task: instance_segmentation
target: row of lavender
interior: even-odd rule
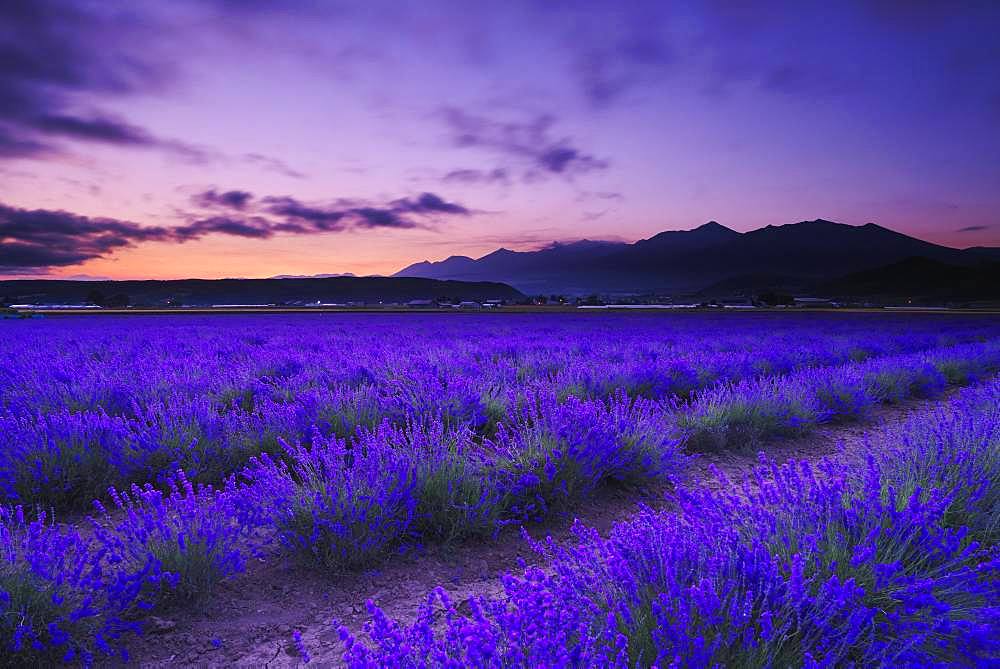
[[[341,629],[350,667],[531,667],[535,666],[686,667],[994,666],[1000,654],[1000,402],[1000,380],[966,391],[937,413],[919,416],[868,448],[868,461],[777,466],[766,461],[740,484],[721,477],[718,489],[679,489],[671,512],[646,512],[614,528],[607,540],[580,526],[578,545],[533,544],[551,563],[548,569],[529,568],[522,576],[504,576],[504,596],[472,603],[472,615],[460,615],[442,590],[432,594],[417,621],[407,626],[389,619],[372,603],[368,639],[362,640]]]
[[[917,319],[891,316],[784,318],[778,328],[773,316],[694,315],[671,319],[637,316],[511,316],[497,317],[371,316],[233,317],[225,321],[201,317],[6,322],[0,335],[0,431],[6,442],[0,453],[0,498],[12,503],[39,503],[59,509],[85,508],[110,485],[157,481],[180,468],[195,482],[220,482],[261,452],[276,452],[279,439],[293,443],[336,436],[353,442],[359,431],[378,429],[387,420],[398,426],[433,415],[455,428],[468,428],[481,438],[495,436],[500,424],[512,429],[522,405],[572,398],[609,400],[620,394],[654,400],[682,397],[729,382],[997,338],[1000,323],[982,318]]]
[[[640,483],[683,476],[687,457],[681,452],[682,441],[706,434],[734,446],[733,437],[763,439],[838,418],[851,419],[878,403],[940,392],[949,382],[969,383],[1000,368],[1000,343],[987,342],[877,359],[819,370],[807,369],[778,379],[760,378],[707,391],[686,405],[616,395],[608,400],[548,397],[518,408],[511,430],[502,425],[494,436],[486,439],[433,416],[398,426],[387,420],[373,430],[362,429],[350,443],[338,437],[316,434],[307,442],[285,446],[283,452],[254,458],[239,478],[233,476],[222,489],[192,487],[183,474],[174,475],[168,492],[149,486],[111,495],[125,513],[99,514],[84,533],[58,527],[44,517],[27,517],[21,508],[4,510],[0,541],[0,633],[10,635],[13,653],[53,652],[86,659],[96,652],[115,652],[123,635],[139,630],[145,611],[181,603],[242,569],[246,559],[257,551],[296,550],[328,569],[343,569],[431,540],[495,531],[501,525],[534,519],[567,504],[606,480]]]

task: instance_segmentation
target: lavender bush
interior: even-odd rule
[[[551,565],[504,578],[505,596],[474,603],[471,616],[461,616],[443,592],[432,593],[420,617],[409,627],[388,619],[371,603],[370,641],[359,640],[342,628],[346,662],[353,667],[396,666],[858,666],[988,665],[1000,652],[997,604],[1000,599],[1000,567],[996,545],[998,450],[1000,446],[999,381],[968,391],[932,416],[919,416],[897,431],[866,460],[813,467],[801,462],[778,466],[767,461],[742,483],[721,480],[718,490],[701,487],[677,490],[674,510],[658,513],[647,511],[615,527],[608,539],[579,527],[579,545],[535,544]]]
[[[768,437],[801,434],[821,423],[865,418],[877,405],[896,404],[908,399],[933,397],[941,394],[949,384],[965,384],[996,373],[1000,366],[1000,342],[988,342],[954,346],[918,353],[873,359],[832,368],[808,369],[785,376],[753,378],[708,389],[696,397],[688,406],[677,412],[677,424],[691,450],[711,450],[753,447]]]
[[[971,318],[914,319],[901,316],[788,316],[775,328],[775,316],[694,314],[672,319],[644,316],[471,316],[459,320],[426,316],[239,316],[222,321],[200,316],[173,316],[149,320],[124,318],[5,321],[0,327],[0,430],[9,437],[0,457],[0,494],[10,503],[40,503],[62,509],[85,509],[111,485],[121,488],[153,481],[161,486],[172,472],[182,468],[194,482],[218,483],[262,452],[277,453],[279,438],[292,444],[310,439],[314,425],[324,435],[350,439],[358,429],[374,429],[386,419],[401,425],[417,416],[435,415],[452,427],[466,426],[481,438],[495,438],[498,426],[517,419],[519,407],[539,393],[603,400],[622,395],[653,400],[683,398],[720,384],[994,339],[1000,332],[996,321]]]
[[[101,506],[86,531],[55,522],[47,513],[30,514],[21,507],[0,507],[0,632],[5,640],[5,653],[0,656],[0,663],[9,661],[14,666],[60,661],[89,665],[99,657],[119,656],[127,660],[123,642],[130,634],[141,633],[143,617],[150,611],[183,603],[208,593],[216,582],[242,570],[254,544],[239,540],[251,528],[262,526],[256,509],[243,503],[232,482],[225,489],[195,488],[180,471],[170,479],[170,490],[165,493],[150,486],[134,487],[128,492],[110,491],[118,509],[109,513]]]
[[[337,437],[314,436],[310,446],[285,444],[285,459],[276,460],[266,455],[253,460],[246,474],[252,484],[245,489],[248,498],[270,510],[283,544],[311,555],[327,568],[340,569],[366,564],[399,543],[408,533],[416,514],[415,469],[413,458],[367,432],[349,447]]]
[[[806,319],[727,315],[664,317],[506,317],[346,316],[120,319],[4,322],[0,338],[0,493],[11,506],[0,506],[0,638],[13,664],[65,660],[84,664],[118,653],[148,612],[186,604],[242,569],[249,556],[290,549],[329,571],[355,568],[422,544],[480,536],[568,508],[599,486],[685,481],[689,449],[742,448],[830,421],[865,418],[880,404],[936,395],[949,385],[975,383],[998,371],[1000,324],[988,319],[818,316]],[[752,632],[726,620],[752,621],[756,645],[765,634],[800,639],[800,651],[782,640],[773,663],[804,661],[819,651],[861,663],[856,648],[882,642],[871,632],[896,622],[864,617],[862,641],[839,642],[816,631],[821,609],[843,612],[829,624],[843,630],[861,611],[883,611],[905,574],[913,587],[946,573],[970,599],[947,604],[957,611],[978,611],[990,573],[982,552],[996,540],[995,452],[967,448],[958,423],[937,422],[918,459],[904,437],[893,461],[797,479],[752,501],[677,491],[676,504],[712,506],[698,522],[650,516],[609,544],[591,536],[573,553],[550,548],[566,574],[535,571],[507,582],[510,602],[483,602],[471,620],[446,607],[448,640],[429,637],[436,609],[428,608],[419,644],[391,621],[377,618],[376,652],[355,643],[351,661],[407,660],[418,646],[446,664],[670,663],[670,657],[712,658]],[[858,550],[884,550],[872,533],[886,517],[930,524],[931,534],[884,548],[904,563],[915,550],[937,545],[933,573],[863,564],[845,571]],[[790,546],[815,543],[798,567],[809,585],[793,607],[787,593],[797,553],[777,551],[778,538]],[[98,509],[84,526],[69,526],[27,509],[35,504],[78,515],[96,499]],[[833,523],[836,499],[858,499],[866,513]],[[698,587],[706,598],[693,609],[659,595]],[[973,615],[955,618],[952,628],[979,639],[981,628]],[[819,528],[841,528],[842,544],[821,545]],[[889,596],[867,594],[882,577],[894,583]],[[977,417],[990,406],[988,393],[977,395]],[[467,643],[470,633],[493,642]]]
[[[96,549],[94,544],[76,531],[59,526],[44,512],[33,516],[20,507],[0,507],[0,630],[5,646],[0,663],[19,666],[44,660],[90,663],[96,654],[116,654],[122,635],[138,627],[127,619],[128,611],[142,603],[141,592],[147,577],[155,567],[150,563],[133,565],[132,569],[109,569],[118,557]]]

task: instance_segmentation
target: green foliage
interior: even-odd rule
[[[89,508],[93,500],[104,495],[108,486],[119,482],[120,474],[100,444],[82,439],[70,437],[58,442],[57,447],[33,452],[30,459],[15,462],[15,469],[11,478],[19,500],[44,506],[77,511]]]
[[[791,436],[804,433],[815,419],[815,412],[799,402],[787,402],[777,398],[761,397],[755,399],[738,400],[710,405],[694,413],[680,413],[677,418],[677,426],[686,439],[687,448],[695,452],[711,452],[725,450],[755,449],[765,438],[780,436]]]
[[[46,630],[43,621],[65,620],[75,631],[84,635],[89,635],[88,628],[96,628],[91,619],[84,617],[68,623],[70,613],[76,608],[74,604],[64,599],[65,593],[51,581],[44,581],[34,576],[23,566],[0,561],[0,593],[6,593],[5,601],[0,601],[0,636],[7,645],[19,627],[24,626],[33,629]],[[21,667],[57,664],[62,655],[58,648],[53,648],[51,634],[44,630],[37,645],[26,639],[20,651],[5,647],[0,654],[0,667]]]
[[[453,457],[446,460],[422,464],[418,472],[416,518],[413,529],[419,534],[444,542],[487,535],[494,531],[504,511],[505,504],[494,498],[500,493],[480,466],[463,457]]]
[[[169,609],[201,600],[209,596],[216,585],[227,575],[220,567],[218,553],[204,539],[199,541],[186,541],[182,538],[178,540],[164,540],[153,542],[149,545],[150,554],[158,561],[163,572],[168,572],[172,576],[147,586],[144,595],[149,601],[155,601],[157,609]]]

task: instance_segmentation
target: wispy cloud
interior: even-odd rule
[[[510,175],[508,169],[500,167],[487,170],[468,168],[462,168],[449,171],[442,178],[443,183],[474,184],[487,184],[510,185]]]
[[[577,48],[574,70],[586,99],[592,106],[600,108],[607,107],[617,102],[628,90],[665,74],[674,63],[676,56],[663,37],[652,30],[636,31],[609,43],[598,42]]]
[[[454,146],[464,148],[477,148],[503,156],[515,162],[522,171],[522,177],[529,180],[553,176],[573,177],[607,169],[610,161],[593,156],[577,147],[569,137],[554,137],[552,131],[555,121],[553,116],[544,114],[536,115],[527,120],[503,121],[476,114],[454,107],[446,107],[439,112],[448,131],[450,141]],[[465,170],[458,170],[448,174],[467,179],[486,176],[488,174]]]
[[[129,13],[90,3],[61,2],[57,0],[9,0],[0,4],[0,23],[5,29],[0,55],[0,158],[43,157],[63,152],[62,142],[69,141],[100,143],[125,147],[159,149],[188,160],[206,160],[208,155],[203,149],[179,141],[160,137],[146,129],[97,109],[80,107],[80,99],[89,96],[119,97],[158,89],[170,76],[170,66],[152,57],[148,31]]]
[[[290,178],[301,179],[306,177],[304,173],[293,168],[283,161],[272,157],[257,153],[248,153],[243,155],[243,160],[250,164],[258,166],[265,170],[279,174]]]

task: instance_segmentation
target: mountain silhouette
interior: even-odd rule
[[[840,298],[875,297],[906,298],[918,303],[945,300],[984,300],[995,299],[1000,293],[1000,262],[986,263],[974,266],[961,266],[948,264],[921,257],[913,257],[878,268],[854,273],[816,286],[816,293]]]
[[[505,282],[528,294],[555,293],[578,294],[618,292],[692,292],[742,277],[780,277],[780,283],[810,285],[862,271],[875,269],[911,258],[922,258],[953,266],[974,266],[1000,257],[1000,249],[984,248],[960,250],[920,240],[875,224],[854,226],[821,219],[776,226],[772,225],[742,234],[713,221],[688,231],[667,231],[634,243],[587,241],[552,245],[537,251],[520,252],[501,249],[477,259],[457,255],[440,262],[422,262],[406,267],[394,276],[460,280]]]

